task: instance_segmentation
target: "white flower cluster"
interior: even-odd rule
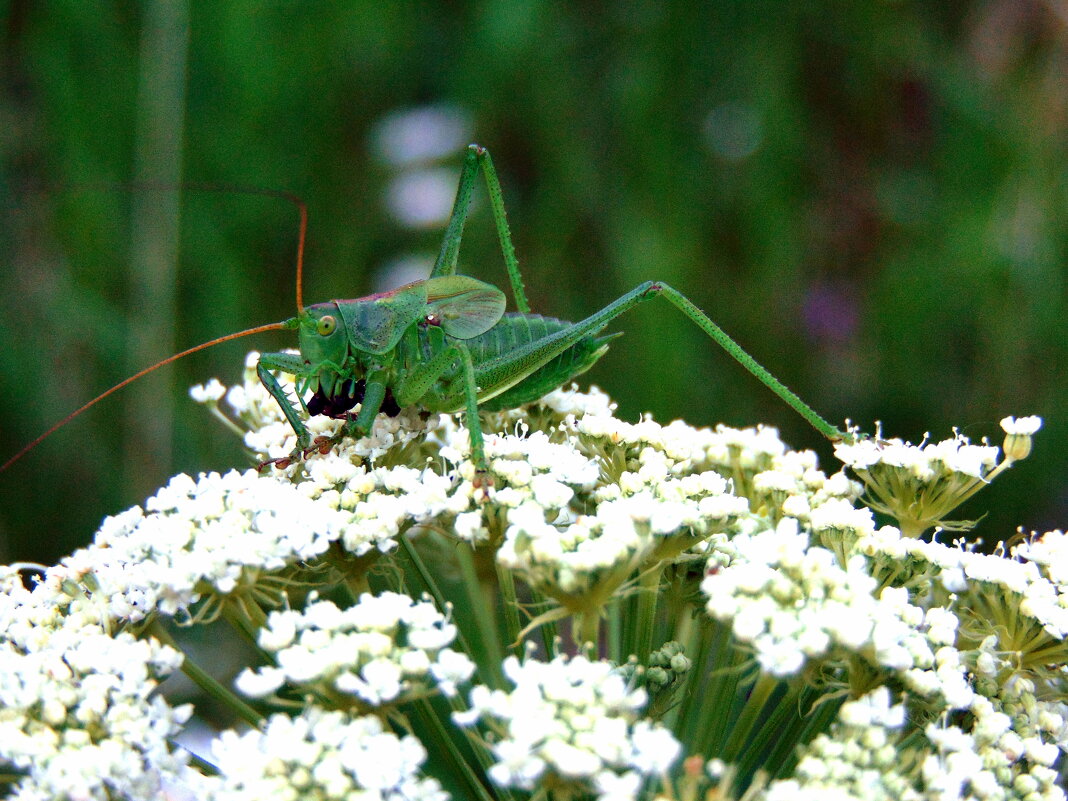
[[[592,514],[581,515],[569,522],[557,518],[547,522],[545,508],[533,501],[511,511],[505,542],[498,552],[498,563],[513,570],[526,581],[544,592],[573,594],[590,591],[605,574],[626,578],[656,551],[665,537],[678,534],[699,539],[713,533],[725,531],[737,516],[748,511],[747,500],[730,494],[727,481],[713,471],[676,479],[662,478],[657,486],[632,487],[633,493],[625,497],[602,501]],[[635,480],[654,482],[653,476],[644,476]],[[680,551],[689,543],[684,538],[676,550]]]
[[[748,509],[746,500],[733,493],[722,463],[745,451],[736,444],[746,437],[763,442],[781,456],[787,451],[772,428],[750,434],[729,430],[695,429],[678,421],[664,427],[648,419],[633,425],[615,419],[604,393],[563,390],[551,393],[526,415],[546,417],[546,430],[532,431],[517,410],[487,416],[485,449],[492,477],[492,523],[474,485],[468,433],[453,415],[436,415],[423,422],[405,413],[393,419],[380,414],[368,439],[346,442],[277,471],[309,497],[352,513],[362,536],[381,543],[414,525],[432,526],[475,544],[506,535],[498,559],[535,586],[552,593],[574,593],[593,586],[607,571],[631,572],[671,534],[682,535],[676,552],[728,526]],[[250,369],[244,385],[226,394],[238,420],[256,427],[245,436],[246,443],[265,458],[280,458],[294,447],[293,433]],[[308,422],[313,434],[334,434],[341,422],[317,416]],[[360,554],[359,548],[343,539],[345,549]],[[293,391],[287,375],[278,377],[283,386]],[[218,391],[197,393],[213,400]]]
[[[491,780],[500,787],[529,790],[550,779],[568,785],[576,792],[596,793],[597,798],[619,800],[637,798],[645,779],[665,774],[681,753],[681,746],[666,728],[636,718],[648,699],[644,689],[630,690],[624,678],[607,662],[560,656],[547,663],[532,659],[521,662],[513,656],[504,661],[505,674],[515,687],[510,693],[477,685],[471,692],[471,710],[453,715],[459,726],[472,726],[479,720],[489,730],[500,734],[489,746],[497,761],[487,769]]]
[[[261,731],[225,731],[212,744],[212,757],[220,775],[201,778],[196,797],[208,801],[351,801],[447,801],[449,796],[435,779],[424,777],[420,770],[427,756],[424,747],[413,735],[399,737],[385,729],[377,716],[352,717],[341,712],[323,712],[314,708],[295,718],[282,714],[271,715]]]
[[[902,739],[907,730],[905,705],[891,705],[889,688],[881,687],[861,698],[844,704],[830,732],[818,736],[806,746],[791,778],[771,782],[760,801],[822,801],[827,798],[860,799],[867,801],[980,801],[1010,801],[1064,801],[1065,793],[1052,766],[1059,753],[1057,746],[1036,736],[1024,738],[1015,732],[1009,715],[996,710],[989,700],[979,697],[969,706],[969,725],[965,728],[947,723],[944,716],[924,727],[925,747],[906,746]]]
[[[1061,641],[1068,639],[1068,583],[1063,582],[1065,561],[1068,557],[1068,538],[1060,531],[1050,532],[1014,547],[1009,558],[999,554],[983,554],[960,545],[954,546],[904,537],[893,527],[885,527],[858,540],[856,547],[860,553],[901,567],[908,561],[917,563],[940,579],[945,588],[956,593],[974,592],[983,595],[990,589],[998,593],[993,606],[1017,627],[1025,619],[1031,621],[1051,637]],[[966,608],[984,609],[981,605],[965,604]],[[1003,647],[1012,647],[1012,643],[1003,643]]]
[[[877,469],[890,471],[901,479],[913,482],[930,483],[938,479],[945,480],[952,477],[982,478],[998,464],[1000,452],[996,446],[971,444],[967,437],[957,434],[953,438],[934,443],[911,444],[899,439],[884,440],[876,438],[838,443],[835,448],[835,454],[844,463],[863,475]]]
[[[730,556],[725,566],[712,568],[701,584],[710,616],[731,624],[736,639],[751,646],[760,665],[774,676],[796,675],[810,659],[822,658],[839,649],[862,656],[880,667],[913,675],[917,682],[937,670],[936,686],[958,706],[969,699],[958,670],[945,672],[936,657],[939,647],[955,642],[956,619],[941,609],[924,610],[909,603],[907,591],[888,587],[875,598],[876,585],[861,554],[851,557],[843,568],[830,550],[810,545],[810,537],[793,518],[784,518],[777,527],[750,535],[737,535],[724,549]]]
[[[1068,534],[1060,530],[1053,530],[1038,536],[1033,536],[1013,548],[1012,555],[1037,566],[1040,571],[1057,589],[1060,596],[1068,596]]]
[[[137,621],[156,610],[169,615],[185,612],[205,594],[217,598],[244,591],[254,591],[261,574],[311,560],[325,552],[333,540],[360,540],[383,551],[396,547],[393,539],[366,539],[368,533],[359,528],[352,514],[313,501],[291,483],[250,471],[203,474],[195,480],[183,474],[175,477],[144,505],[105,519],[92,545],[63,560],[61,567],[75,582],[91,575],[95,599],[106,599],[109,618]]]
[[[869,493],[868,505],[875,510],[891,515],[908,536],[918,536],[933,525],[948,529],[965,529],[973,525],[967,521],[950,521],[945,517],[1015,461],[1026,457],[1030,451],[1030,437],[1041,426],[1041,419],[1036,417],[1017,419],[1009,417],[1001,422],[1007,435],[1004,459],[999,448],[984,441],[981,445],[972,444],[967,437],[956,433],[953,438],[934,443],[910,444],[899,439],[863,438],[835,445],[835,454],[845,464],[853,469],[866,485]]]
[[[172,751],[169,742],[192,712],[191,706],[172,708],[155,692],[159,681],[179,667],[182,655],[152,639],[138,639],[127,632],[109,631],[98,606],[83,596],[67,596],[54,575],[31,591],[24,588],[18,571],[5,567],[0,578],[0,766],[13,780],[13,796],[26,801],[108,801],[115,798],[152,801],[161,797],[163,785],[187,779],[186,754]]]
[[[829,734],[820,734],[806,746],[791,778],[773,781],[760,797],[761,801],[825,801],[829,799],[854,799],[866,801],[923,801],[928,797],[918,792],[908,773],[911,766],[903,760],[897,742],[905,726],[906,716],[904,705],[892,705],[889,689],[880,687],[867,695],[843,705]],[[929,796],[947,801],[955,796]]]
[[[288,610],[271,612],[259,636],[260,647],[274,654],[277,666],[242,671],[236,682],[239,689],[248,696],[261,697],[276,691],[287,681],[304,689],[321,684],[345,694],[357,696],[363,704],[372,707],[395,702],[427,686],[431,679],[446,696],[454,696],[457,684],[469,680],[475,667],[467,656],[448,647],[456,637],[456,627],[428,601],[417,602],[407,596],[388,591],[376,596],[364,593],[356,604],[343,610],[331,601],[314,599],[301,611]]]
[[[1025,799],[1029,801],[1064,801],[1066,793],[1058,783],[1058,774],[1053,766],[1060,753],[1056,740],[1045,737],[1038,730],[1021,737],[1019,723],[986,698],[977,697],[969,708],[970,716],[967,726],[953,725],[941,719],[926,725],[925,734],[930,746],[920,764],[927,797],[951,799]],[[1026,709],[1013,705],[1018,715]],[[1063,718],[1058,721],[1063,730]],[[1055,716],[1050,709],[1047,716]]]

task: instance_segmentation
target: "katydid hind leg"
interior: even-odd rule
[[[492,387],[507,382],[517,375],[529,375],[586,336],[597,333],[622,314],[642,302],[662,295],[718,344],[822,434],[833,441],[848,439],[848,434],[839,430],[824,419],[762,366],[684,295],[663,282],[647,281],[588,317],[554,334],[532,342],[511,352],[479,365],[476,371],[476,379],[480,387]]]
[[[530,308],[525,293],[523,281],[508,226],[501,187],[489,151],[481,146],[473,144],[467,150],[453,208],[440,251],[430,278],[455,274],[463,230],[470,208],[472,194],[480,168],[485,180],[498,237],[518,311],[529,314]]]

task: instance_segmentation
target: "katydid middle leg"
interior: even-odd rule
[[[489,475],[488,464],[484,449],[484,441],[478,411],[476,372],[470,351],[464,341],[455,341],[430,360],[414,368],[395,388],[395,396],[399,405],[404,406],[417,403],[430,389],[436,380],[459,359],[461,364],[466,424],[471,447],[472,460],[476,469],[476,486],[492,486],[492,479]]]

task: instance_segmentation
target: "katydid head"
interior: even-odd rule
[[[299,348],[305,363],[312,365],[328,363],[340,366],[346,361],[349,349],[345,326],[343,325],[337,302],[332,301],[306,307],[299,318],[298,341]]]

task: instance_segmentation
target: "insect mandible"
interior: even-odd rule
[[[23,448],[0,467],[1,473],[52,433],[107,396],[161,366],[221,342],[270,330],[297,330],[300,353],[263,353],[256,368],[264,387],[275,398],[296,436],[296,447],[286,458],[272,460],[279,467],[328,449],[347,437],[366,436],[378,414],[415,406],[430,412],[464,412],[478,484],[490,484],[479,412],[513,408],[539,398],[589,369],[606,351],[613,334],[601,334],[612,321],[641,302],[663,296],[828,439],[835,441],[852,438],[825,420],[756,361],[683,294],[661,281],[646,281],[578,323],[531,313],[506,219],[501,188],[489,152],[477,144],[467,148],[454,206],[431,276],[393,290],[361,298],[302,305],[302,257],[307,215],[302,203],[296,284],[297,315],[284,321],[251,328],[197,345],[140,371],[83,405]],[[506,293],[490,284],[457,272],[459,249],[479,171],[484,177],[517,311],[506,314]],[[321,413],[346,421],[335,436],[312,439],[303,417]],[[296,379],[298,410],[271,371],[291,373]]]

